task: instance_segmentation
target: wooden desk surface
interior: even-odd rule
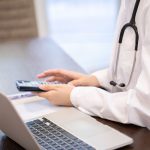
[[[32,40],[21,42],[14,42],[2,44],[0,44],[0,91],[4,92],[6,94],[13,94],[18,92],[15,86],[15,81],[19,79],[32,80],[36,79],[36,75],[44,70],[48,69],[57,68],[63,68],[77,71],[84,72],[85,71],[67,55],[53,40],[49,39],[34,39],[36,40]],[[120,131],[133,138],[135,142],[131,145],[120,149],[123,150],[149,150],[150,148],[150,141],[149,143],[150,135],[150,131],[145,128],[138,127],[133,125],[125,125],[118,123],[98,118],[97,119],[97,120],[114,128]],[[0,150],[22,150],[24,149],[10,139],[1,132],[0,133]]]

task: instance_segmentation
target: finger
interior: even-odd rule
[[[69,77],[70,78],[76,78],[78,76],[84,75],[83,74],[71,71],[62,69],[51,69],[53,70],[48,70],[44,72],[44,75],[49,76],[55,76],[67,78]]]
[[[51,69],[53,70],[48,70],[36,76],[39,78],[43,78],[51,76],[63,77],[62,78],[66,79],[66,81],[70,81],[70,80],[79,78],[80,77],[85,75],[83,74],[72,71],[60,69]]]
[[[38,96],[41,97],[48,99],[49,93],[47,92],[39,92],[35,94]]]
[[[72,82],[69,82],[68,85],[73,86],[74,86]]]
[[[54,76],[57,72],[57,70],[46,70],[48,71],[44,71],[44,72],[37,75],[38,78],[42,78],[47,77],[54,74]]]
[[[50,76],[52,77],[50,77],[47,79],[46,80],[47,82],[58,81],[62,83],[67,83],[66,79],[65,79],[62,77]]]
[[[43,74],[39,74],[35,76],[38,78],[43,78],[44,77]]]
[[[58,85],[41,85],[38,87],[42,90],[47,91],[56,90],[57,86]]]
[[[50,69],[52,70],[48,70],[44,72],[45,75],[58,76],[62,74],[63,74],[64,71],[60,69]]]
[[[75,86],[80,86],[84,85],[81,80],[74,80],[68,83]]]
[[[67,85],[73,88],[75,87],[73,84],[69,82],[68,84],[67,82]]]
[[[38,74],[37,77],[38,78],[44,78],[48,76],[44,73],[40,73],[42,74]]]

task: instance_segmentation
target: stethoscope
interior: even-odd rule
[[[139,37],[138,30],[137,25],[136,27],[136,22],[135,20],[138,8],[140,1],[141,0],[136,0],[136,1],[133,12],[131,19],[129,23],[125,24],[121,30],[119,38],[118,47],[118,49],[116,57],[116,61],[113,72],[113,79],[114,80],[110,81],[110,85],[114,86],[115,87],[122,88],[120,89],[127,87],[128,87],[129,83],[130,84],[133,74],[135,68],[136,60],[136,56],[138,48]],[[120,53],[120,48],[123,40],[124,34],[127,29],[128,28],[134,29],[133,30],[135,33],[135,50],[133,64],[129,78],[128,82],[126,84],[124,83],[117,83],[117,77],[118,69],[118,65]]]

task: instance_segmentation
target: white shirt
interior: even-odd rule
[[[123,123],[134,124],[141,126],[146,127],[150,129],[150,18],[150,0],[141,0],[137,13],[136,18],[136,26],[137,24],[140,39],[139,40],[139,45],[136,64],[131,83],[128,87],[121,91],[117,88],[112,88],[110,82],[113,77],[113,72],[114,66],[116,59],[116,53],[118,44],[118,39],[120,31],[124,24],[130,21],[134,6],[136,0],[121,0],[121,6],[119,15],[118,19],[116,36],[113,56],[112,61],[110,68],[100,71],[93,73],[96,77],[102,86],[108,89],[108,91],[105,91],[99,88],[93,87],[75,87],[71,94],[71,100],[73,105],[83,111],[91,115],[96,116]],[[123,82],[127,83],[129,79],[129,75],[131,72],[132,63],[134,56],[134,51],[135,39],[134,32],[129,28],[125,33],[122,46],[121,47],[120,59],[118,68],[117,81],[119,83]]]

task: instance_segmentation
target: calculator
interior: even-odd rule
[[[52,82],[38,81],[31,81],[21,80],[17,80],[16,82],[16,86],[19,91],[29,91],[33,92],[31,91],[35,92],[33,91],[38,92],[45,92],[43,90],[39,88],[39,85],[43,85],[56,84],[60,84],[60,83],[56,81]]]

